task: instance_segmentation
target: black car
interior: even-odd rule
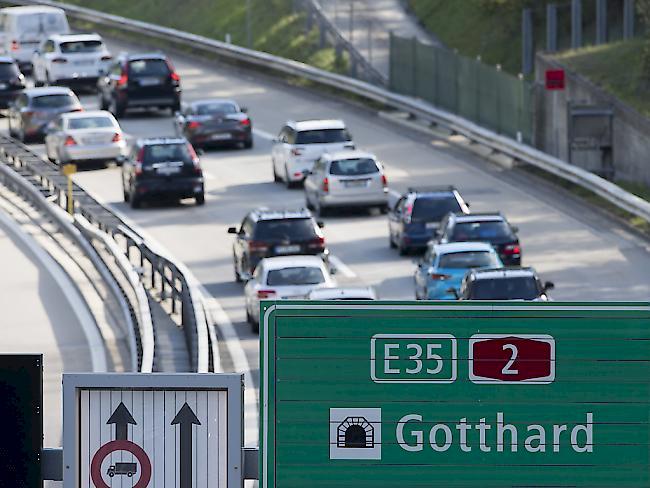
[[[442,221],[436,235],[438,243],[475,241],[486,242],[492,245],[498,253],[501,260],[505,265],[521,265],[522,253],[517,231],[517,227],[510,225],[506,218],[500,213],[485,213],[468,215],[455,213],[450,213]]]
[[[196,147],[201,147],[223,145],[241,145],[246,148],[253,147],[252,124],[246,109],[239,106],[234,100],[214,99],[194,102],[183,106],[182,110],[176,114],[175,119],[176,128],[178,135],[184,136]]]
[[[189,142],[184,138],[163,138],[159,139],[140,139],[133,146],[128,156],[122,159],[122,177],[124,200],[131,203],[132,208],[138,208],[144,200],[150,200],[156,198],[194,198],[197,205],[203,205],[205,201],[204,190],[204,180],[198,156]]]
[[[497,268],[495,269],[476,269],[468,271],[461,284],[461,289],[457,293],[459,300],[512,300],[545,301],[551,300],[546,292],[554,288],[554,284],[550,282],[542,283],[534,268]]]
[[[243,220],[239,229],[235,227],[229,227],[228,232],[237,236],[233,246],[233,256],[235,277],[238,282],[249,278],[260,260],[267,257],[289,255],[320,255],[327,260],[329,252],[326,246],[325,239],[321,231],[323,224],[315,220],[309,210],[305,209],[291,210],[273,210],[262,208],[251,211]]]
[[[99,104],[102,110],[109,110],[117,117],[122,117],[127,109],[134,108],[169,108],[173,113],[180,110],[180,99],[181,95],[180,78],[174,69],[170,61],[163,53],[151,53],[147,54],[121,54],[111,66],[105,76],[100,77],[98,82]]]
[[[389,208],[389,241],[390,247],[397,247],[402,255],[414,249],[425,249],[428,243],[434,235],[442,218],[450,212],[469,213],[469,204],[465,202],[456,188],[451,186],[431,187],[409,188],[407,192],[401,196],[393,207]]]
[[[18,96],[25,87],[25,77],[20,71],[16,62],[10,57],[4,56],[0,56],[0,109],[6,109]]]

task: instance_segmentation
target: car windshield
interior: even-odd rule
[[[67,54],[101,52],[104,44],[98,40],[85,40],[83,41],[74,41],[64,42],[60,44],[60,48],[61,52]]]
[[[476,300],[533,300],[539,296],[539,292],[536,279],[531,276],[529,277],[518,277],[491,279],[480,279],[475,281],[472,285],[471,294],[470,298]]]
[[[340,176],[352,176],[375,173],[379,172],[379,168],[375,160],[368,158],[360,158],[356,159],[349,159],[332,161],[330,168],[330,174]]]
[[[63,15],[51,13],[42,13],[38,14],[22,15],[17,17],[17,27],[18,31],[31,34],[48,33],[57,33],[67,31],[67,24]]]
[[[232,103],[228,102],[210,102],[200,104],[196,107],[196,111],[197,115],[205,115],[228,114],[238,113],[237,106]]]
[[[271,241],[303,241],[313,239],[317,237],[315,226],[311,218],[292,218],[288,219],[264,220],[258,222],[255,229],[254,236],[254,240]]]
[[[192,162],[192,157],[187,143],[176,143],[172,144],[153,144],[145,146],[143,163],[145,166],[160,162],[175,162],[179,161],[188,162]]]
[[[113,122],[110,118],[106,117],[98,116],[100,117],[91,117],[75,118],[69,119],[68,124],[68,129],[88,129],[107,128],[111,128],[115,127]]]
[[[324,282],[325,278],[321,269],[316,267],[290,267],[285,269],[269,270],[267,277],[267,285],[272,286],[310,285],[320,284]]]
[[[50,95],[43,95],[32,98],[32,107],[41,109],[54,108],[59,108],[69,106],[75,104],[75,98],[70,94],[52,94]]]
[[[488,251],[470,251],[466,252],[460,252],[444,254],[440,258],[438,268],[457,269],[464,269],[484,267],[498,267],[500,264],[496,254]]]
[[[475,222],[465,222],[457,223],[453,231],[453,240],[458,241],[486,241],[490,242],[513,238],[511,230],[507,223],[503,221],[479,221]]]
[[[448,212],[458,212],[462,210],[454,195],[446,196],[429,197],[421,196],[416,199],[413,205],[411,216],[411,220],[415,222],[439,222]]]
[[[319,130],[308,130],[297,132],[295,144],[314,144],[337,143],[351,141],[351,138],[346,129],[323,129]]]
[[[17,66],[13,63],[0,63],[0,78],[5,80],[19,77],[19,72]]]
[[[140,60],[129,61],[129,75],[135,77],[145,77],[168,76],[170,73],[170,68],[164,60],[160,59],[144,59]]]

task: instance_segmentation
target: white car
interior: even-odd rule
[[[339,120],[308,120],[296,122],[290,121],[283,127],[278,136],[274,141],[272,149],[272,159],[274,182],[284,181],[288,188],[303,181],[307,172],[311,170],[315,162],[326,152],[333,152],[356,148],[343,121]]]
[[[253,274],[252,279],[248,281],[244,289],[247,320],[251,325],[254,332],[259,332],[260,309],[260,300],[267,299],[275,300],[288,299],[305,299],[312,290],[319,288],[330,288],[336,286],[336,282],[322,259],[317,256],[300,256],[273,257],[263,259],[257,266]]]
[[[52,161],[62,164],[69,163],[92,162],[118,160],[125,154],[127,146],[123,132],[118,122],[109,111],[88,111],[63,113],[50,123],[46,129],[45,144],[47,157]]]
[[[315,164],[312,170],[308,173],[304,183],[304,188],[307,207],[317,212],[320,216],[324,216],[327,210],[336,207],[378,207],[383,214],[387,211],[388,195],[387,181],[382,165],[373,154],[360,151],[343,151],[332,153],[325,153]]]
[[[318,300],[322,301],[337,300],[377,300],[377,295],[372,287],[342,287],[340,288],[321,288],[313,290],[308,296],[308,300]]]
[[[32,55],[44,39],[53,34],[68,33],[69,27],[65,13],[62,9],[48,6],[35,5],[30,6],[11,7],[0,9],[0,51],[16,60],[22,72],[28,73],[31,69]]]
[[[112,57],[99,34],[54,34],[44,40],[32,57],[33,75],[36,86],[62,84],[83,84],[94,87],[100,75],[105,74]]]

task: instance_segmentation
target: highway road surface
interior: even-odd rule
[[[223,354],[225,370],[250,367],[252,380],[257,388],[259,363],[258,340],[246,322],[241,284],[235,283],[232,266],[232,236],[225,233],[228,226],[238,224],[247,211],[257,206],[290,207],[305,205],[302,190],[290,190],[272,181],[270,158],[271,140],[287,119],[344,118],[360,148],[374,152],[386,165],[390,188],[400,193],[410,185],[456,185],[475,212],[501,210],[520,231],[524,264],[536,267],[543,280],[552,280],[557,286],[551,295],[557,300],[647,300],[650,295],[650,245],[615,223],[567,195],[516,171],[509,171],[485,161],[477,155],[420,134],[414,134],[378,117],[374,111],[258,75],[179,56],[171,56],[181,77],[184,100],[231,96],[249,109],[255,129],[255,145],[252,150],[230,149],[208,151],[201,159],[206,180],[206,206],[196,207],[190,200],[179,205],[151,205],[134,211],[123,202],[119,167],[82,171],[75,176],[76,182],[142,228],[188,266],[225,312],[217,315],[222,334],[237,342],[236,347],[244,349],[245,357]],[[385,215],[361,213],[328,217],[324,231],[329,247],[341,266],[343,280],[374,285],[382,299],[413,299],[413,257],[401,257],[389,247]],[[124,131],[136,137],[174,135],[172,120],[168,111],[155,114],[134,113],[121,120]],[[81,96],[87,108],[96,108],[96,96]],[[117,52],[126,46],[111,43],[112,51]]]

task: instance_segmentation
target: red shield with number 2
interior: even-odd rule
[[[480,340],[472,343],[473,355],[472,370],[473,376],[500,381],[514,382],[541,379],[551,379],[554,375],[554,351],[552,340],[528,338],[510,336]]]

